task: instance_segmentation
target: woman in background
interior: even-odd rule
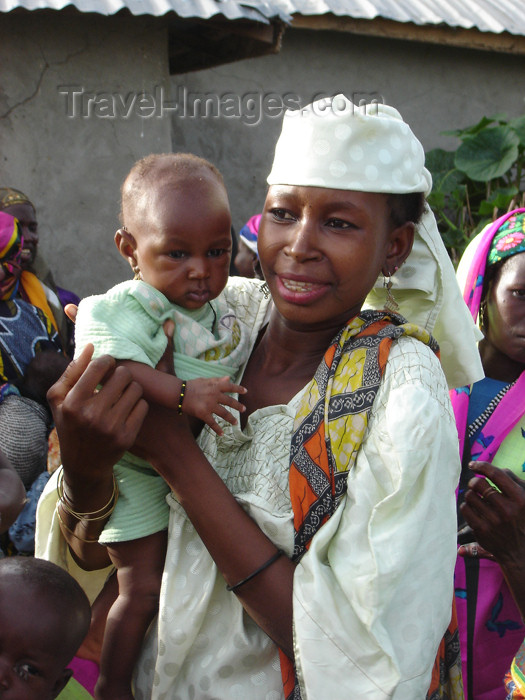
[[[516,209],[501,217],[475,238],[465,252],[458,270],[458,276],[465,279],[464,297],[474,319],[478,319],[484,335],[478,346],[486,378],[468,387],[457,389],[451,395],[457,422],[463,461],[462,477],[458,497],[460,509],[459,544],[466,544],[471,537],[470,528],[464,529],[462,502],[467,484],[474,474],[468,462],[478,460],[509,469],[517,476],[523,475],[525,462],[525,209]],[[502,680],[525,633],[525,626],[498,562],[477,557],[459,558],[456,568],[455,585],[463,665],[463,680],[469,700],[500,700]],[[486,498],[495,499],[494,490],[486,483]]]

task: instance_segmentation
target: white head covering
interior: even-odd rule
[[[300,110],[286,112],[280,137],[277,143],[272,169],[267,181],[269,185],[283,184],[369,192],[392,193],[431,192],[432,177],[424,165],[425,159],[423,147],[396,109],[384,104],[355,105],[342,94],[320,100]],[[462,298],[451,262],[437,228],[434,215],[428,207],[416,229],[414,246],[404,265],[392,278],[394,295],[403,316],[433,333],[441,348],[441,361],[450,388],[471,383],[484,377],[476,341],[479,337],[479,332]],[[364,308],[384,309],[385,293],[381,276],[365,301]]]

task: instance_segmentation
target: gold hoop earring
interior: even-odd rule
[[[141,280],[140,268],[137,266],[132,266],[132,270],[134,274],[133,280]]]

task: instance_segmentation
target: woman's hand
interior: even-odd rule
[[[458,556],[465,558],[471,557],[475,558],[495,560],[495,557],[490,552],[486,550],[475,541],[460,545],[457,552]]]
[[[86,477],[87,481],[96,480],[97,474],[111,469],[124,453],[134,442],[148,409],[146,402],[141,399],[142,391],[140,385],[132,380],[129,371],[123,367],[117,367],[114,358],[103,356],[92,361],[93,347],[89,344],[77,359],[72,362],[58,381],[49,391],[47,397],[52,410],[59,437],[63,463],[67,476]]]
[[[133,381],[126,367],[117,367],[114,359],[106,355],[91,361],[93,346],[87,345],[78,359],[71,362],[56,384],[52,386],[47,395],[59,436],[63,463],[68,472],[95,474],[98,470],[113,466],[134,442],[148,409],[146,402],[142,400],[142,389],[138,383]]]
[[[64,311],[67,317],[75,324],[78,307],[76,304],[69,303],[71,304],[66,304],[65,308],[64,306]]]
[[[475,533],[476,538],[481,547],[491,553],[499,561],[503,559],[514,559],[519,551],[525,559],[525,483],[509,471],[502,470],[486,462],[471,462],[470,468],[482,477],[474,476],[469,482],[464,503],[461,507],[462,514]],[[498,489],[493,488],[484,477],[488,478]]]
[[[89,344],[77,359],[70,363],[64,374],[48,392],[47,397],[53,413],[60,442],[63,470],[63,497],[68,503],[67,509],[59,499],[57,510],[63,534],[77,563],[86,570],[103,568],[109,564],[107,549],[96,542],[111,511],[108,506],[116,499],[113,466],[133,443],[148,410],[140,385],[132,380],[129,371],[123,367],[116,367],[115,360],[105,355],[92,361],[93,347]],[[74,513],[105,513],[107,508],[107,517],[87,519]]]
[[[525,618],[525,482],[507,470],[501,470],[486,462],[470,462],[470,468],[479,475],[470,480],[461,511],[464,518],[472,528],[477,539],[482,548],[493,555],[501,568],[521,614]],[[496,488],[491,485],[484,477],[488,478]]]

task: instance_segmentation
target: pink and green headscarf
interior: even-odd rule
[[[23,238],[18,220],[9,214],[0,211],[0,266],[5,274],[4,278],[0,281],[0,300],[7,300],[13,297],[17,292],[21,271],[21,254],[23,243]]]
[[[511,256],[525,251],[525,207],[512,211],[499,218],[487,227],[475,240],[477,246],[467,274],[464,290],[464,299],[475,322],[478,317],[482,301],[483,288],[487,270],[493,265]],[[491,462],[504,439],[525,413],[525,372],[523,372],[515,383],[500,401],[496,409],[484,426],[471,452],[472,459]],[[470,393],[470,387],[463,387],[451,391],[451,398],[457,425],[460,444],[460,454],[463,455]]]
[[[513,215],[504,222],[494,236],[487,260],[487,268],[492,265],[518,253],[525,252],[525,213],[519,213]]]

